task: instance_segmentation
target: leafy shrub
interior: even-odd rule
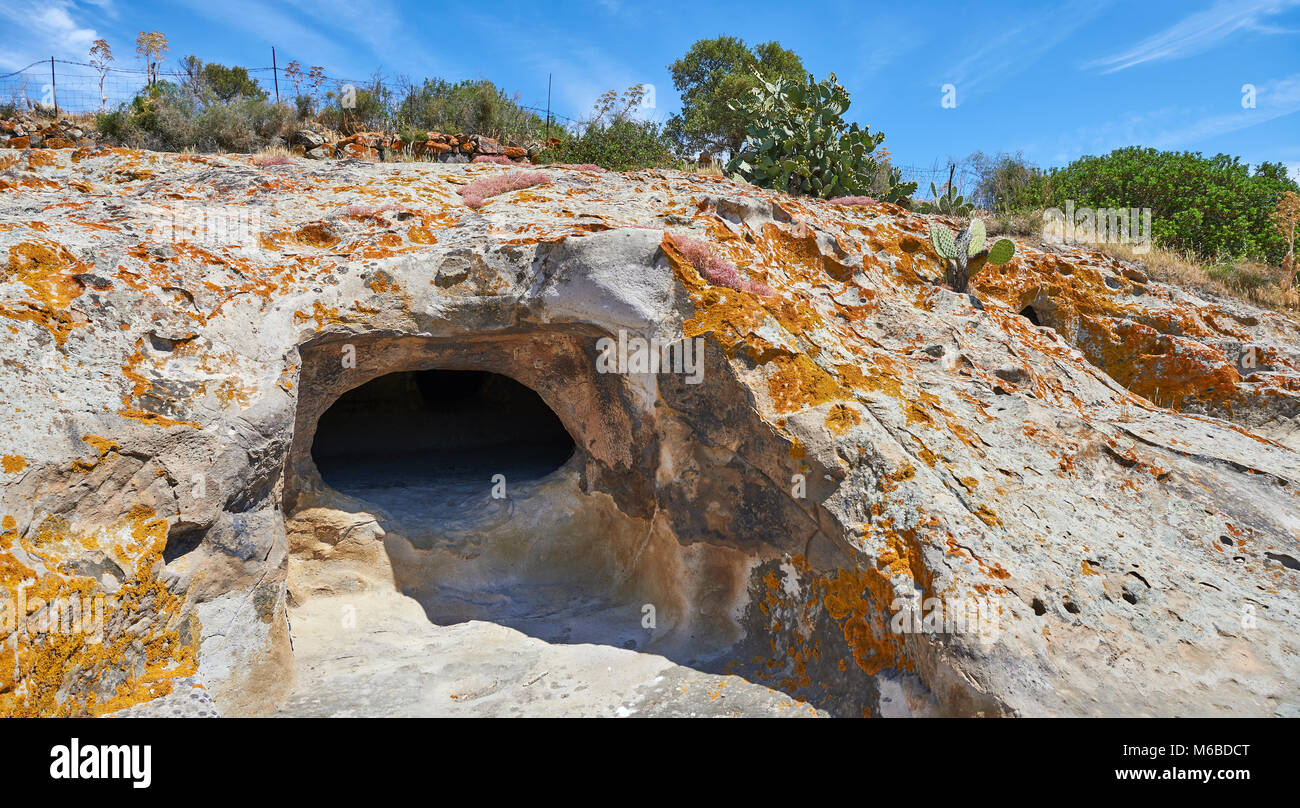
[[[191,87],[160,81],[139,92],[135,97],[112,112],[99,115],[96,122],[99,131],[115,142],[134,147],[178,151],[186,149],[248,153],[257,151],[289,132],[296,123],[296,115],[291,107],[268,103],[265,98],[240,96],[228,101],[221,101],[213,94],[199,94]]]
[[[732,103],[734,108],[751,121],[744,144],[727,165],[727,171],[754,184],[792,194],[832,198],[840,196],[869,194],[884,185],[883,200],[897,202],[915,190],[915,183],[897,183],[898,173],[871,154],[884,139],[883,133],[872,134],[855,124],[846,125],[842,116],[850,106],[849,94],[832,73],[828,79],[818,82],[810,74],[805,82],[791,82],[779,78],[773,83],[758,77],[758,86],[746,97]]]
[[[186,77],[186,89],[196,98],[206,102],[214,101],[229,102],[239,99],[253,99],[266,101],[268,94],[255,79],[250,77],[246,68],[237,66],[227,67],[218,63],[203,63],[197,56],[189,55],[182,61],[182,69]]]
[[[644,168],[667,168],[675,165],[670,141],[663,128],[657,122],[637,119],[634,112],[640,107],[646,91],[642,84],[627,88],[621,96],[615,91],[608,91],[597,100],[591,118],[576,126],[563,137],[547,140],[547,148],[536,158],[539,163],[590,164],[606,169],[620,171]]]
[[[396,109],[394,116],[400,127],[413,131],[479,134],[510,143],[523,143],[539,138],[546,122],[535,113],[520,106],[517,97],[510,97],[488,80],[477,80],[452,83],[439,79],[427,79],[418,87],[411,87]]]
[[[608,123],[597,120],[587,122],[579,126],[578,130],[563,138],[558,146],[547,149],[539,156],[538,163],[592,164],[609,170],[620,171],[650,168],[667,167],[673,163],[670,142],[659,124],[653,121],[644,121],[626,117],[619,117]]]

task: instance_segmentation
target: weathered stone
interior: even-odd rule
[[[597,714],[1148,715],[1292,714],[1300,700],[1296,607],[1300,476],[1296,421],[1300,333],[1290,318],[1146,280],[1140,295],[1122,263],[1085,250],[1019,245],[1015,260],[977,276],[971,297],[935,286],[943,264],[928,243],[929,218],[886,204],[840,207],[693,174],[542,169],[552,182],[498,194],[475,210],[456,191],[512,172],[509,166],[355,162],[258,167],[249,156],[174,155],[107,149],[10,153],[0,209],[0,368],[0,584],[116,594],[123,602],[104,621],[108,654],[20,635],[24,655],[0,645],[0,714],[101,714],[131,708],[198,676],[221,715],[561,712],[530,689],[551,684]],[[534,421],[483,423],[477,409],[456,410],[442,455],[421,442],[398,404],[449,397],[411,373],[492,372],[524,385],[572,440],[571,456],[535,479],[489,447],[523,445]],[[643,372],[636,346],[700,339],[699,372]],[[489,467],[452,477],[464,441],[507,469],[498,499]],[[318,460],[338,440],[343,477]],[[409,469],[397,462],[402,443],[419,452]],[[189,199],[199,230],[180,217]],[[395,457],[364,454],[382,443]]]
[[[321,146],[325,143],[325,139],[322,135],[310,130],[301,129],[294,132],[290,140],[291,145],[303,147],[307,152]]]

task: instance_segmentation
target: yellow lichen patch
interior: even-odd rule
[[[813,230],[804,224],[790,229],[771,223],[765,223],[762,232],[762,238],[758,243],[759,250],[767,259],[770,265],[779,266],[792,280],[815,284],[824,283],[828,277],[842,282],[851,278],[856,268],[824,253]]]
[[[17,717],[102,715],[170,692],[173,678],[192,675],[197,668],[195,632],[181,615],[182,600],[154,576],[166,541],[167,521],[145,506],[137,506],[118,522],[99,531],[102,537],[115,536],[126,577],[117,592],[108,595],[92,577],[50,571],[43,574],[12,561],[13,556],[0,552],[0,574],[7,585],[25,581],[23,627],[15,632],[16,646],[5,644],[6,654],[0,654],[0,716]],[[63,521],[46,519],[31,542],[47,549],[46,565],[60,566],[57,548],[84,546],[83,538],[71,534]],[[126,671],[124,680],[110,693],[98,690],[108,670]]]
[[[295,324],[305,323],[309,320],[314,320],[318,331],[322,329],[327,325],[344,322],[337,308],[327,307],[318,301],[314,301],[311,313],[299,311],[294,312],[293,319]]]
[[[768,390],[776,412],[783,414],[829,402],[852,398],[851,392],[844,388],[828,373],[804,354],[776,356],[769,364],[774,369],[768,380]]]
[[[837,404],[831,408],[825,421],[825,427],[836,435],[842,435],[861,422],[861,416],[855,408],[842,404]]]
[[[437,244],[437,238],[425,227],[421,225],[417,225],[409,228],[407,232],[407,237],[409,241],[415,244],[426,245]]]
[[[1001,519],[985,504],[981,504],[975,511],[975,515],[979,518],[986,524],[990,526],[999,526],[1003,524]]]
[[[27,465],[26,459],[19,455],[13,454],[0,457],[0,465],[5,473],[14,474],[22,471]]]
[[[97,451],[97,456],[92,460],[77,459],[73,465],[75,470],[81,472],[89,472],[98,466],[110,452],[116,451],[119,447],[118,442],[94,435],[87,435],[81,439]]]
[[[21,302],[22,308],[0,307],[0,316],[35,322],[50,331],[60,346],[76,325],[68,310],[69,304],[83,292],[73,276],[88,270],[88,266],[79,261],[62,245],[49,241],[30,241],[10,246],[7,265],[2,279],[23,283],[31,291],[31,299]]]
[[[1090,361],[1132,391],[1161,406],[1181,409],[1194,402],[1219,405],[1231,411],[1240,394],[1241,375],[1220,351],[1188,338],[1161,334],[1153,328],[1130,320],[1085,318],[1080,329],[1080,347]]]
[[[874,570],[844,569],[829,578],[819,579],[817,588],[828,614],[837,621],[857,665],[870,676],[888,668],[912,669],[912,663],[903,656],[903,636],[892,631],[883,615],[887,613],[879,604],[890,604],[893,599],[893,590],[886,575]]]
[[[267,249],[275,251],[283,250],[285,246],[292,245],[310,247],[318,249],[325,249],[335,246],[340,241],[339,237],[327,223],[321,222],[311,222],[292,231],[275,233],[260,237],[261,245]]]

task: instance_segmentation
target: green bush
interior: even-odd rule
[[[1051,199],[1055,207],[1063,207],[1065,199],[1074,199],[1076,207],[1152,208],[1154,239],[1163,246],[1190,251],[1205,258],[1228,256],[1253,258],[1277,265],[1286,250],[1284,240],[1268,220],[1283,192],[1300,188],[1278,164],[1263,163],[1254,173],[1238,158],[1220,154],[1210,159],[1191,152],[1163,152],[1150,148],[1128,147],[1101,157],[1085,157],[1051,173]]]
[[[575,132],[570,132],[560,138],[561,143],[558,147],[546,149],[536,160],[540,163],[594,164],[615,171],[676,166],[671,150],[671,142],[659,123],[620,116],[607,123],[597,120],[580,125]]]
[[[1262,163],[1254,172],[1238,158],[1220,154],[1208,159],[1198,153],[1161,151],[1152,148],[1126,147],[1102,156],[1087,156],[1046,172],[1025,163],[1020,157],[1003,155],[990,159],[977,154],[972,158],[981,180],[976,196],[982,207],[1003,214],[1053,207],[1063,210],[1070,199],[1077,208],[1151,208],[1153,239],[1163,247],[1193,253],[1208,261],[1224,257],[1253,259],[1276,265],[1286,252],[1286,241],[1268,219],[1284,192],[1300,188],[1279,163]]]
[[[397,108],[394,115],[399,129],[405,128],[411,131],[481,134],[509,143],[526,143],[541,138],[546,122],[535,113],[520,106],[516,98],[511,98],[487,79],[452,83],[439,79],[426,79],[420,87],[412,86]]]
[[[255,79],[250,77],[246,68],[237,66],[227,67],[218,63],[203,63],[197,56],[189,55],[182,62],[182,71],[186,75],[185,88],[190,95],[204,103],[219,102],[226,103],[242,99],[267,100],[268,94]]]
[[[560,145],[547,148],[536,160],[542,163],[594,164],[610,170],[627,170],[677,167],[678,163],[671,152],[672,142],[663,127],[656,122],[636,118],[634,112],[640,107],[646,92],[645,85],[634,85],[621,94],[611,89],[596,101],[591,119],[559,134]]]
[[[130,147],[176,151],[191,149],[202,151],[254,152],[274,142],[277,137],[287,135],[296,124],[297,116],[292,107],[269,103],[264,96],[235,95],[229,101],[221,101],[215,93],[207,93],[187,81],[186,86],[160,81],[141,91],[129,102],[121,105],[115,111],[98,115],[97,126],[100,132],[113,141]]]
[[[731,103],[749,122],[746,141],[727,165],[727,172],[754,184],[792,194],[829,198],[877,193],[887,201],[898,201],[915,191],[916,183],[899,184],[897,173],[871,154],[884,139],[883,133],[872,134],[855,124],[847,125],[842,117],[850,104],[849,92],[831,74],[829,79],[818,82],[809,74],[805,82],[791,82],[778,78],[774,83],[757,76],[758,84],[748,96]]]

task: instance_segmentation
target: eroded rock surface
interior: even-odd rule
[[[0,644],[0,714],[105,714],[162,696],[197,676],[223,716],[309,712],[349,675],[389,685],[359,711],[401,712],[400,670],[384,679],[381,655],[428,646],[427,672],[454,663],[452,636],[481,629],[523,654],[571,660],[574,647],[628,666],[607,693],[569,692],[594,712],[698,713],[701,704],[660,683],[742,681],[751,698],[714,714],[822,711],[834,715],[1293,715],[1300,707],[1296,599],[1300,534],[1297,325],[1286,317],[1152,283],[1139,268],[1091,253],[1019,242],[1016,259],[976,279],[973,298],[936,286],[942,267],[926,236],[929,219],[887,204],[847,207],[783,197],[708,176],[545,169],[552,181],[466,207],[456,189],[512,169],[503,166],[324,162],[258,167],[249,158],[85,149],[11,151],[0,156],[0,394],[8,405],[0,438],[0,585],[24,592],[32,621]],[[500,373],[536,391],[574,440],[574,454],[552,474],[507,486],[505,498],[435,483],[341,491],[324,481],[312,457],[318,423],[343,394],[379,378],[434,369]],[[701,383],[682,373],[600,373],[601,339],[703,340]],[[337,619],[347,606],[379,602],[434,632],[391,644]],[[100,642],[40,625],[56,602],[112,595]],[[933,615],[932,605],[981,608],[978,630],[892,630],[907,603]],[[749,283],[733,290],[682,244],[701,237]],[[458,712],[418,672],[420,713]],[[331,667],[349,647],[365,649],[359,668]],[[507,678],[534,665],[498,663]],[[509,713],[505,695],[482,709]]]

